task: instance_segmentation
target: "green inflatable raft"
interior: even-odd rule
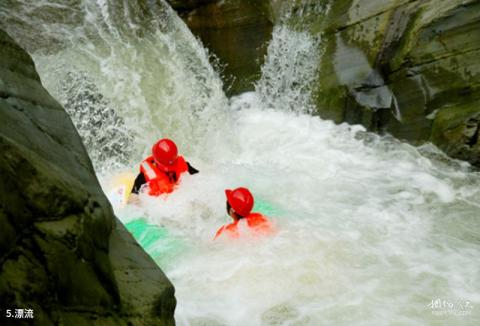
[[[186,249],[185,241],[173,235],[164,227],[156,225],[150,224],[143,218],[139,218],[125,224],[126,227],[129,231],[149,255],[160,265],[167,264],[171,262],[181,253]]]

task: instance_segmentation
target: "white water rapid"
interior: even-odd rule
[[[115,212],[124,223],[143,217],[151,223],[163,226],[183,245],[173,254],[159,255],[155,244],[145,248],[156,260],[175,286],[177,303],[175,318],[178,325],[480,325],[480,173],[472,171],[467,164],[448,159],[431,145],[416,147],[366,132],[361,126],[337,125],[311,115],[310,86],[314,83],[321,52],[321,41],[312,38],[307,32],[293,31],[282,25],[275,27],[262,76],[254,91],[227,100],[218,75],[209,63],[207,52],[173,11],[164,3],[150,9],[153,17],[135,12],[129,5],[102,0],[83,0],[78,8],[65,7],[61,2],[43,0],[34,5],[27,2],[12,9],[2,7],[0,17],[42,25],[42,33],[51,33],[60,44],[51,52],[42,47],[34,48],[33,56],[45,87],[68,109],[85,142],[101,180],[125,169],[137,171],[139,162],[159,137],[170,137],[176,141],[180,151],[201,173],[183,177],[180,188],[165,199],[141,196],[141,205],[130,205]],[[279,233],[270,238],[232,243],[212,240],[216,230],[227,221],[224,188],[248,186],[257,199],[274,208],[269,211]],[[76,18],[69,23],[46,16],[21,16],[47,8],[59,8]],[[469,315],[437,314],[431,304],[442,300],[461,306]]]

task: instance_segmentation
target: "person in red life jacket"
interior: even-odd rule
[[[182,174],[186,172],[190,174],[195,174],[200,172],[194,168],[181,156],[179,156],[176,144],[172,140],[164,138],[160,140],[152,146],[152,156],[147,157],[140,165],[140,173],[136,178],[132,190],[132,194],[138,194],[144,185],[148,185],[148,194],[152,196],[158,196],[162,194],[171,193],[179,182]]]
[[[243,187],[232,190],[225,190],[227,201],[226,203],[228,215],[233,219],[232,223],[222,226],[216,233],[214,240],[223,235],[225,235],[231,238],[239,238],[241,234],[241,230],[248,230],[250,234],[261,235],[267,235],[272,233],[273,229],[271,224],[266,217],[259,213],[251,213],[254,205],[254,198],[250,191]]]

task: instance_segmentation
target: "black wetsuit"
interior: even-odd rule
[[[141,171],[137,177],[136,177],[131,193],[138,194],[142,186],[147,183],[146,179],[143,173]],[[186,163],[188,167],[188,173],[192,175],[198,173],[199,171],[190,165],[188,161]],[[172,178],[172,181],[176,182],[177,181],[177,177],[174,173],[170,176],[169,174],[169,178]]]

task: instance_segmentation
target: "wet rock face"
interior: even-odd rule
[[[267,47],[270,40],[273,26],[262,3],[267,1],[229,0],[178,1],[168,0],[173,8],[177,10],[194,35],[198,36],[206,47],[218,58],[223,68],[223,78],[225,85],[225,89],[228,95],[233,95],[254,89],[254,83],[260,76],[260,68],[263,62]]]
[[[104,325],[136,325],[173,324],[175,302],[173,286],[158,267],[143,251],[114,216],[111,208],[99,185],[84,147],[67,114],[42,86],[31,58],[4,32],[0,31],[0,118],[2,124],[0,130],[0,247],[0,308],[5,309],[26,308],[33,309],[36,325],[79,325],[97,323]],[[5,316],[3,309],[0,319]]]
[[[342,1],[329,1],[329,10],[312,20],[311,33],[321,33],[325,49],[320,71],[321,76],[315,96],[319,115],[337,122],[362,123],[372,131],[387,132],[399,138],[416,143],[430,140],[453,157],[467,160],[479,166],[478,123],[480,89],[480,2],[472,0],[421,1],[395,0],[369,1],[365,0],[346,0]]]
[[[415,143],[431,141],[453,157],[467,160],[478,166],[480,152],[477,143],[480,88],[480,3],[475,0],[349,0],[298,0],[292,3],[291,25],[309,28],[313,35],[322,35],[324,55],[320,63],[318,83],[314,94],[318,115],[338,122],[361,123],[373,131],[389,133],[399,138]],[[224,79],[229,86],[229,95],[251,90],[258,77],[265,52],[265,44],[269,42],[272,26],[271,21],[277,21],[286,2],[274,0],[257,1],[215,0],[180,1],[170,0],[170,4],[177,10],[191,29],[226,66]]]

